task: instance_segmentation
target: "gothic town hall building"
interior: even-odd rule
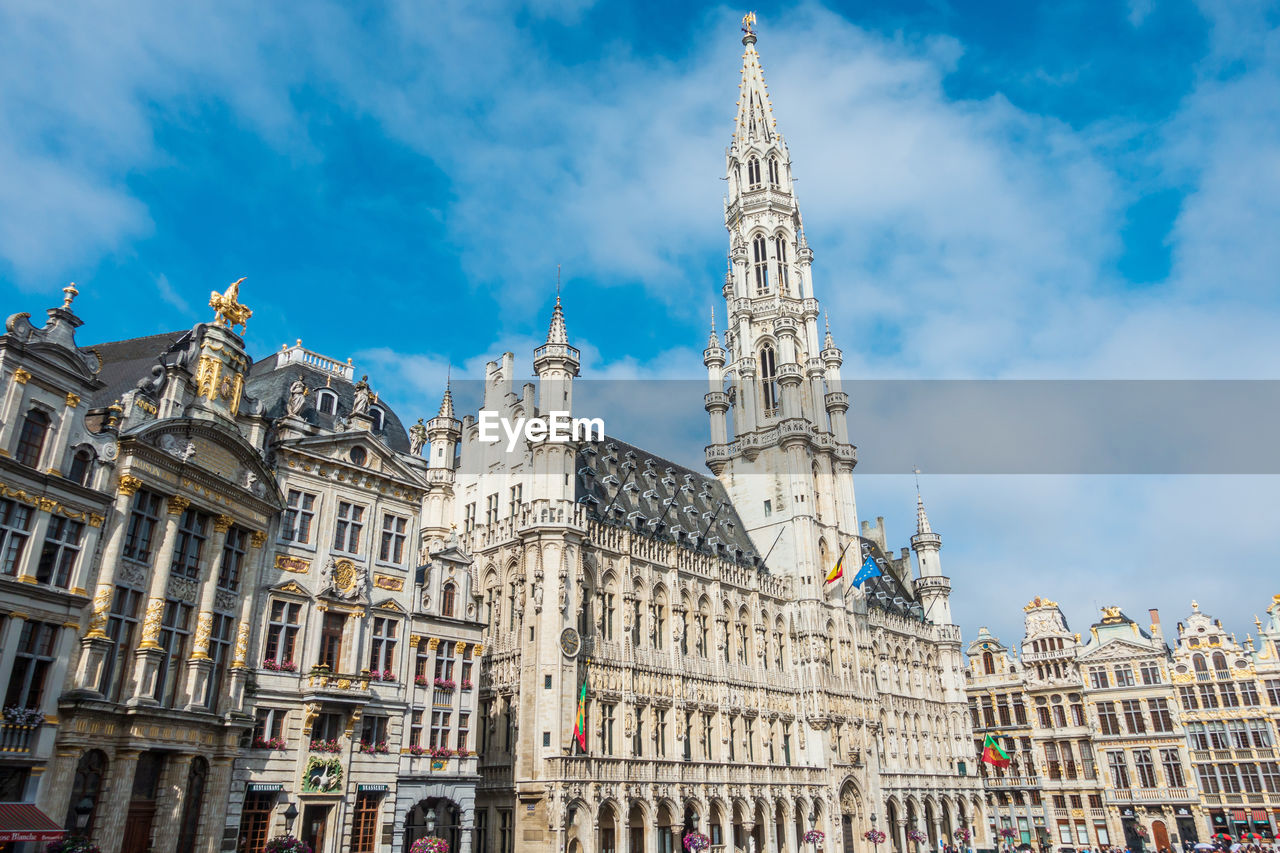
[[[884,831],[886,849],[900,853],[966,837],[991,847],[966,700],[960,632],[952,618],[940,546],[920,501],[910,547],[891,551],[882,521],[858,521],[852,474],[858,457],[847,428],[840,353],[821,315],[786,142],[777,127],[750,25],[746,26],[737,116],[726,158],[728,254],[722,331],[712,328],[705,350],[708,473],[683,467],[613,434],[568,443],[530,441],[510,453],[484,439],[476,413],[456,417],[452,397],[401,420],[351,364],[294,345],[254,359],[237,332],[251,316],[235,285],[210,299],[217,317],[190,330],[90,346],[78,344],[74,287],[41,327],[15,313],[0,339],[0,677],[7,710],[0,738],[0,801],[24,804],[112,853],[260,853],[269,838],[292,830],[322,853],[405,853],[414,840],[434,833],[462,853],[674,853],[688,833],[705,833],[714,851],[873,853],[867,830]],[[487,365],[482,409],[510,419],[573,409],[580,360],[557,297],[546,342],[532,353],[537,383],[520,384],[510,352]],[[868,555],[883,573],[854,588],[850,579]],[[845,578],[823,582],[843,554]]]

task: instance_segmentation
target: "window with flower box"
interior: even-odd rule
[[[16,574],[28,540],[32,515],[32,507],[8,499],[0,500],[0,573],[11,576]]]
[[[283,733],[288,710],[275,708],[261,708],[257,709],[251,744],[253,748],[262,749],[283,749],[285,744]]]
[[[313,723],[311,733],[311,746],[313,750],[319,745],[334,745],[334,752],[341,748],[338,745],[345,731],[345,715],[335,712],[319,713]]]
[[[428,746],[432,748],[444,748],[448,746],[452,717],[452,710],[443,710],[433,709],[431,713],[431,725],[429,736]]]
[[[412,747],[422,747],[422,742],[424,709],[413,709],[410,714],[410,728],[409,745]]]
[[[473,645],[468,645],[463,649],[460,677],[460,687],[465,690],[473,687],[472,675],[473,671]]]
[[[367,715],[362,718],[361,737],[361,751],[372,753],[386,753],[388,749],[388,717],[380,715]]]
[[[470,713],[466,712],[460,712],[458,716],[458,727],[457,732],[456,747],[459,754],[469,749],[470,744],[469,740],[470,730],[469,724],[470,718]]]

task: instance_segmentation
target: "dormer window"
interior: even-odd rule
[[[332,416],[336,411],[337,395],[331,390],[325,388],[317,391],[316,398],[316,408],[319,413]]]
[[[87,486],[92,469],[93,455],[88,449],[82,448],[77,450],[72,458],[67,477],[78,485]]]
[[[377,407],[373,407],[369,409],[369,414],[372,420],[372,432],[382,432],[384,425],[384,411]]]
[[[32,409],[26,416],[23,422],[15,455],[16,460],[21,464],[33,468],[38,468],[51,422],[48,414],[38,409]]]

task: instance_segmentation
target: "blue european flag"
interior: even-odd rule
[[[880,577],[882,573],[877,563],[871,555],[867,555],[860,569],[851,583],[856,587],[859,587],[867,580],[873,577]]]

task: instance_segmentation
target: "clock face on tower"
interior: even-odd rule
[[[560,636],[560,646],[563,653],[566,657],[572,658],[576,657],[581,648],[581,642],[579,633],[572,627],[564,629]]]

